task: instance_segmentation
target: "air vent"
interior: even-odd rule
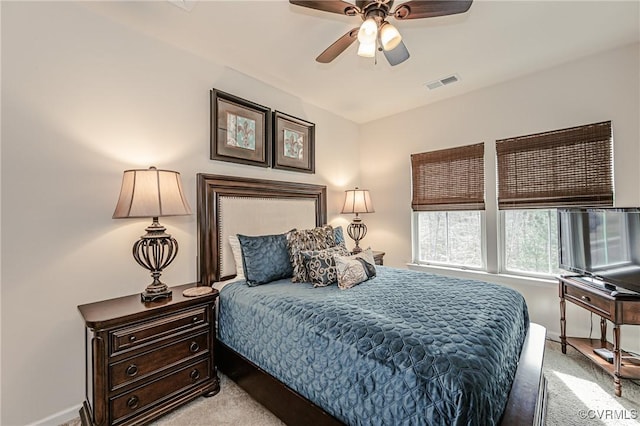
[[[430,90],[434,90],[434,89],[460,81],[460,78],[458,74],[454,74],[449,76],[441,78],[441,79],[425,83],[425,86]]]

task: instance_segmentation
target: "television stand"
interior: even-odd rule
[[[602,280],[594,277],[588,276],[577,276],[573,277],[570,277],[587,284],[597,288],[601,288],[612,291],[616,291],[618,289],[615,285],[605,282]]]
[[[566,346],[570,345],[584,355],[614,378],[615,396],[622,396],[621,379],[640,379],[640,360],[621,349],[621,337],[620,326],[624,324],[635,325],[640,325],[640,294],[614,291],[583,282],[585,277],[561,276],[559,282],[561,339],[562,351],[566,355]],[[600,339],[566,337],[566,301],[577,305],[601,317],[600,324],[601,334]],[[606,340],[607,320],[613,323],[613,343]],[[605,356],[600,356],[606,352],[597,349],[607,349],[613,353],[613,359],[610,363]]]

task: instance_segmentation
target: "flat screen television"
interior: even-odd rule
[[[603,285],[612,290],[625,290],[640,293],[640,208],[567,208],[558,210],[559,268],[591,278],[592,282]]]

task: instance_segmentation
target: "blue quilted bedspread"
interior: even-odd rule
[[[350,425],[497,425],[504,409],[529,321],[525,301],[519,293],[508,288],[485,282],[451,278],[407,270],[379,267],[377,277],[348,290],[339,290],[336,285],[314,289],[311,284],[296,284],[283,280],[251,288],[243,282],[229,284],[220,292],[219,340],[343,422]]]

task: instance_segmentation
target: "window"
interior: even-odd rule
[[[509,210],[501,212],[502,236],[502,271],[511,273],[531,275],[549,275],[560,273],[558,266],[558,238],[557,211],[553,209],[530,209],[528,210]]]
[[[501,237],[500,241],[501,271],[529,275],[549,275],[559,273],[558,265],[557,207],[596,205],[611,206],[613,202],[612,145],[611,121],[511,138],[496,141],[498,190],[498,207],[501,211]]]
[[[484,267],[483,211],[485,207],[484,200],[484,143],[415,154],[411,155],[412,171],[412,208],[414,212],[414,261],[418,263],[426,263],[479,269]]]
[[[486,229],[494,229],[485,223],[484,143],[411,155],[412,173],[413,246],[414,262],[504,272],[514,274],[549,277],[561,272],[558,266],[558,228],[556,208],[574,206],[613,206],[613,139],[611,121],[590,124],[499,140],[495,143],[496,161],[497,205],[491,200],[490,207],[497,207],[499,222],[496,238],[486,239]],[[599,252],[599,262],[606,263],[618,258],[629,242],[620,237],[612,247],[603,247]],[[612,229],[603,230],[603,235],[619,234],[618,226],[614,224]]]
[[[483,240],[483,214],[479,211],[451,211],[447,212],[415,212],[416,234],[414,238],[417,263],[424,263],[480,269],[484,269]]]

